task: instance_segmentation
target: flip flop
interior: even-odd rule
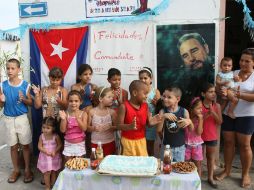
[[[34,177],[32,172],[30,170],[29,172],[25,172],[24,177],[23,183],[24,182],[25,183],[29,183],[33,181]]]
[[[7,181],[9,183],[15,183],[18,179],[20,176],[20,172],[17,172],[13,171],[9,177]]]

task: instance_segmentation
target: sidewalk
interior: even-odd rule
[[[9,148],[10,147],[4,147],[0,152],[0,189],[3,190],[44,190],[44,185],[43,187],[40,183],[41,177],[40,173],[36,170],[35,163],[33,163],[33,170],[35,177],[34,181],[32,183],[28,184],[24,184],[23,181],[23,176],[20,177],[16,183],[12,184],[7,183],[7,180],[9,175],[12,170],[12,165],[10,157]],[[243,189],[238,185],[240,185],[241,169],[239,169],[240,165],[239,158],[237,155],[234,161],[232,173],[231,177],[228,178],[219,183],[219,188],[217,189],[224,190],[236,190]],[[207,172],[205,171],[203,172],[202,185],[202,189],[208,190],[212,190],[212,188],[207,184],[206,179]],[[253,163],[251,173],[252,182],[254,182],[254,161]],[[217,173],[223,169],[219,169],[215,172]],[[254,190],[253,184],[251,190]],[[2,145],[1,143],[0,146]]]

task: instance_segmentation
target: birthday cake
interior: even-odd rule
[[[158,167],[158,162],[156,158],[154,157],[134,156],[128,156],[108,155],[110,156],[106,156],[100,164],[99,166],[98,173],[103,174],[119,175],[134,176],[151,176],[156,175]]]

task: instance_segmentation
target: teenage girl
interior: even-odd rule
[[[104,156],[108,155],[115,154],[115,140],[114,135],[116,114],[114,110],[109,107],[112,105],[113,99],[113,94],[111,88],[101,87],[97,89],[95,94],[95,98],[98,99],[99,105],[94,108],[92,108],[89,112],[88,119],[89,129],[92,133],[91,137],[92,147],[93,148],[97,148],[98,142],[101,142],[103,150]]]
[[[82,97],[82,102],[80,106],[80,109],[87,112],[88,114],[89,111],[92,107],[93,99],[93,95],[97,87],[97,86],[91,83],[91,79],[92,77],[93,71],[90,65],[86,64],[81,64],[79,68],[78,67],[78,71],[77,75],[78,75],[77,83],[72,86],[71,89],[72,90],[76,90],[80,92]],[[90,157],[91,151],[91,133],[87,132],[86,133],[86,157]]]
[[[218,186],[214,180],[213,177],[214,173],[213,168],[214,170],[216,152],[217,142],[217,127],[221,125],[222,121],[222,119],[221,108],[219,104],[215,102],[216,96],[215,90],[215,86],[212,84],[208,83],[206,84],[205,84],[202,90],[203,103],[202,108],[203,118],[204,118],[202,138],[204,142],[204,146],[206,153],[207,162],[208,178],[208,182],[213,188],[217,188]]]
[[[59,113],[61,119],[60,126],[61,132],[65,134],[64,137],[65,141],[64,142],[64,147],[63,154],[65,157],[65,162],[74,157],[79,157],[84,156],[86,152],[85,145],[85,132],[87,128],[87,113],[79,109],[80,106],[82,102],[82,98],[80,93],[77,91],[73,90],[69,92],[68,97],[68,104],[69,102],[68,108],[66,112],[61,110]]]
[[[190,119],[191,119],[194,126],[193,130],[188,129],[190,128],[185,128],[185,143],[186,147],[185,154],[185,160],[189,161],[193,161],[197,167],[198,173],[201,178],[201,163],[203,159],[202,147],[203,141],[201,137],[201,135],[203,131],[203,124],[202,105],[202,100],[198,97],[194,97],[196,98],[193,98],[190,104],[189,112],[190,114]]]
[[[157,102],[160,98],[160,94],[159,90],[155,89],[152,85],[153,74],[151,69],[147,67],[143,67],[139,72],[139,79],[147,84],[148,88],[147,100],[146,101],[148,105],[149,109],[149,111],[153,114],[151,115],[155,115],[155,107]],[[150,127],[146,126],[146,138],[148,155],[150,156],[154,156],[154,145],[156,138],[156,127]]]
[[[38,160],[37,167],[43,174],[44,179],[45,183],[45,189],[48,190],[53,186],[56,180],[57,175],[57,171],[61,168],[61,157],[60,152],[62,145],[61,141],[59,136],[55,133],[56,131],[55,119],[52,117],[46,117],[43,119],[42,126],[42,133],[39,138],[38,147],[40,151],[40,152]]]

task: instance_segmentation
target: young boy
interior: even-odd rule
[[[113,105],[110,107],[116,110],[119,108],[120,104],[128,100],[128,92],[120,87],[121,83],[121,74],[120,70],[119,70],[115,68],[112,68],[108,70],[108,77],[107,79],[110,84],[110,86],[113,92],[114,96],[113,101]]]
[[[3,123],[7,133],[6,135],[7,143],[11,147],[10,149],[12,162],[13,164],[14,170],[8,179],[8,183],[12,183],[16,182],[20,175],[20,170],[18,162],[18,152],[19,144],[22,145],[23,153],[25,164],[24,183],[28,183],[33,181],[33,174],[30,169],[30,150],[29,145],[32,140],[32,136],[28,118],[27,119],[28,106],[32,105],[32,99],[30,93],[30,85],[26,81],[19,79],[18,75],[20,71],[20,62],[16,59],[9,59],[6,64],[8,79],[1,84],[0,97],[0,104],[4,109]]]
[[[143,81],[135,80],[131,82],[129,87],[130,99],[121,104],[118,111],[117,125],[117,129],[122,130],[122,136],[121,141],[123,149],[123,155],[130,156],[148,156],[146,144],[145,133],[145,128],[147,121],[149,124],[149,126],[153,126],[159,123],[161,119],[159,115],[152,116],[152,115],[149,111],[148,106],[146,102],[148,91],[148,87]]]
[[[192,130],[194,127],[191,120],[189,118],[189,114],[187,110],[179,106],[178,104],[181,99],[182,92],[181,91],[178,87],[168,87],[170,88],[166,88],[162,96],[163,107],[160,111],[160,115],[164,114],[163,115],[163,118],[161,123],[157,126],[157,132],[161,133],[162,132],[163,132],[162,139],[163,144],[161,153],[163,153],[164,151],[164,146],[168,144],[170,145],[172,152],[173,161],[177,162],[184,161],[185,155],[185,133],[184,128],[188,126]],[[161,154],[161,159],[163,159],[163,155]]]
[[[112,108],[117,112],[118,109],[120,105],[121,104],[127,100],[128,100],[128,92],[120,87],[121,83],[121,71],[115,68],[112,68],[108,70],[108,77],[107,79],[113,92],[114,97],[113,98],[113,103],[111,107]],[[120,140],[121,138],[121,130],[120,132],[119,130],[115,132],[116,154],[117,153],[119,156],[122,152],[122,149]]]

